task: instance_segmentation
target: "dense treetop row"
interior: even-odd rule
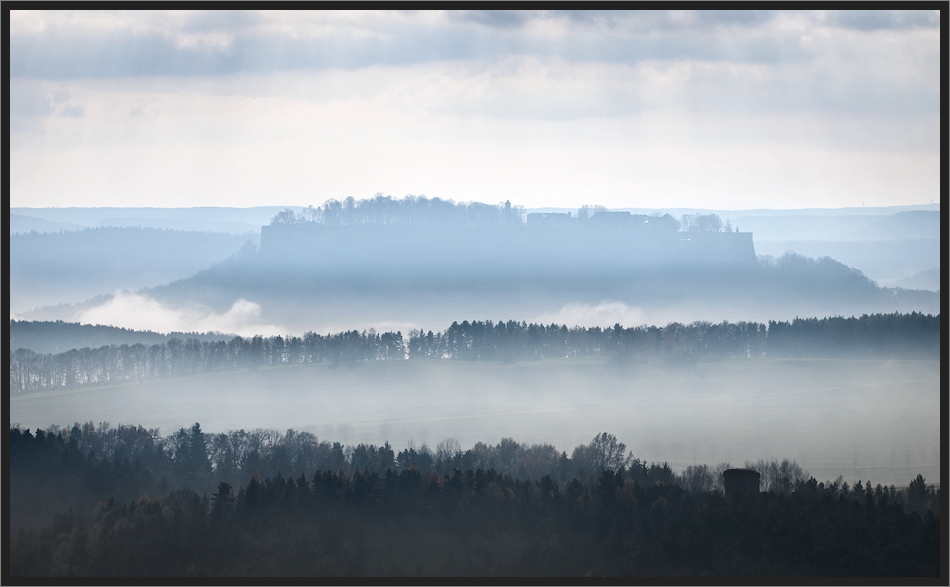
[[[506,361],[601,356],[621,361],[671,361],[687,365],[705,357],[779,358],[790,357],[839,357],[938,358],[940,346],[940,316],[897,313],[774,322],[671,323],[664,327],[646,326],[626,328],[618,324],[611,328],[534,324],[523,322],[462,321],[439,333],[412,330],[405,339],[401,332],[352,331],[323,335],[308,331],[304,336],[234,337],[230,340],[171,339],[161,344],[128,344],[76,349],[56,354],[39,354],[23,348],[10,352],[10,389],[23,391],[133,379],[285,364],[424,359]]]
[[[12,576],[336,575],[531,575],[538,576],[777,575],[934,576],[940,574],[940,493],[919,476],[904,490],[866,484],[817,483],[790,462],[753,463],[771,483],[761,495],[727,497],[715,487],[698,485],[699,467],[673,476],[666,467],[640,463],[606,432],[576,448],[569,461],[588,459],[594,467],[563,479],[555,468],[539,477],[490,468],[459,468],[447,458],[442,468],[400,464],[388,446],[346,448],[330,445],[342,465],[299,472],[292,465],[265,475],[267,459],[287,460],[301,433],[289,433],[256,453],[256,467],[238,472],[239,482],[220,481],[208,451],[215,440],[197,425],[172,436],[169,450],[149,442],[141,427],[74,426],[72,430],[10,431],[11,484],[31,499],[12,500],[11,516],[52,492],[57,504],[76,503],[39,530],[26,530],[12,534]],[[140,438],[139,454],[95,452],[91,444],[117,437]],[[507,438],[487,452],[527,455],[534,449]],[[390,464],[384,471],[357,461],[385,451]],[[172,483],[164,479],[156,489],[152,467],[165,458]],[[69,500],[71,493],[81,490],[101,503]]]
[[[406,341],[401,332],[351,331],[325,335],[308,332],[304,336],[234,337],[229,341],[174,338],[165,343],[149,345],[139,344],[76,349],[57,354],[38,354],[23,348],[10,353],[10,386],[15,391],[38,389],[269,365],[427,359],[506,361],[574,357],[606,356],[621,360],[662,360],[691,363],[702,357],[858,357],[937,358],[940,348],[940,316],[913,314],[866,315],[856,318],[796,319],[790,322],[693,323],[688,325],[674,322],[664,327],[651,326],[602,328],[485,321],[454,323],[443,332],[413,330]]]
[[[352,196],[342,200],[330,199],[320,206],[309,206],[297,214],[288,208],[277,214],[271,224],[288,224],[312,222],[330,225],[393,224],[418,226],[441,224],[445,225],[474,224],[497,226],[522,223],[523,206],[513,206],[509,203],[493,205],[476,202],[460,203],[435,197],[407,195],[404,199],[396,199],[378,192],[373,198],[356,200]]]
[[[115,499],[129,499],[142,492],[153,494],[184,486],[210,493],[223,482],[236,485],[252,476],[293,478],[327,472],[344,477],[373,474],[380,478],[412,469],[424,475],[451,476],[457,471],[491,471],[516,479],[549,479],[562,485],[575,479],[586,484],[596,484],[606,470],[641,485],[677,485],[694,492],[724,491],[723,471],[732,467],[731,463],[692,465],[677,473],[666,463],[649,463],[635,456],[616,436],[605,432],[596,435],[589,443],[576,446],[569,454],[547,443],[526,444],[507,436],[494,445],[479,442],[464,451],[457,439],[447,438],[431,449],[425,443],[396,451],[389,443],[348,445],[319,439],[312,433],[290,429],[285,432],[261,429],[205,433],[198,424],[162,437],[157,429],[89,422],[66,428],[55,426],[33,432],[13,425],[10,429],[11,472],[54,476],[93,467],[99,484],[110,488]],[[842,479],[818,482],[794,460],[748,461],[742,466],[760,472],[760,491],[787,494],[797,492],[863,499],[872,493],[876,501],[898,499],[908,510],[940,512],[938,494],[919,475],[907,491],[856,480],[852,487]]]
[[[208,341],[230,340],[234,335],[211,332],[177,332],[163,333],[104,325],[67,322],[61,320],[43,321],[10,320],[10,345],[12,349],[24,348],[43,354],[50,352],[57,353],[86,347],[95,348],[112,345],[116,346],[142,344],[147,346],[165,343],[172,339],[193,339]]]
[[[288,208],[277,214],[272,220],[273,225],[287,224],[316,223],[330,225],[349,225],[370,224],[415,226],[436,225],[450,226],[455,225],[498,226],[523,224],[524,207],[506,202],[494,205],[477,202],[456,202],[435,197],[408,195],[401,199],[378,193],[373,198],[357,200],[349,196],[342,201],[330,199],[320,206],[310,206],[297,213]],[[661,216],[658,211],[649,216],[631,216],[626,212],[611,212],[601,205],[584,205],[574,213],[528,214],[528,224],[549,225],[586,224],[610,225],[619,221],[655,222],[664,229],[698,232],[732,232],[732,225],[728,219],[725,224],[717,214],[687,214],[678,220],[667,214]]]

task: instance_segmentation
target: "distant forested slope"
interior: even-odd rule
[[[923,289],[937,291],[941,290],[941,270],[938,266],[933,268],[921,271],[909,277],[906,277],[894,283],[894,286],[906,289]]]
[[[940,212],[935,210],[906,210],[895,213],[882,213],[885,209],[873,209],[869,213],[854,208],[854,213],[842,214],[833,214],[831,210],[787,211],[770,211],[766,214],[751,212],[735,214],[733,223],[743,229],[753,231],[758,240],[824,241],[829,242],[897,240],[912,239],[940,239]]]
[[[621,249],[605,248],[602,256],[551,256],[537,263],[518,262],[529,253],[512,252],[509,259],[504,249],[485,246],[492,254],[472,253],[478,259],[449,254],[434,232],[430,241],[418,239],[419,258],[399,256],[401,244],[378,243],[379,256],[368,248],[362,251],[341,251],[331,243],[325,247],[278,249],[223,262],[184,280],[150,289],[146,294],[167,303],[199,303],[224,313],[237,299],[244,298],[262,306],[261,319],[273,324],[303,324],[316,330],[385,323],[424,324],[449,323],[460,315],[534,317],[555,313],[572,304],[593,307],[605,301],[620,302],[657,321],[732,320],[789,320],[799,316],[824,316],[903,312],[937,313],[940,309],[939,297],[935,292],[882,289],[861,273],[829,258],[812,259],[792,254],[775,259],[672,266],[641,266]],[[530,254],[542,258],[538,250]]]
[[[790,251],[811,258],[830,257],[850,267],[859,268],[866,275],[882,286],[901,287],[908,289],[925,289],[933,291],[939,290],[938,279],[931,282],[919,282],[923,287],[909,287],[900,281],[923,271],[941,266],[941,247],[939,238],[927,239],[923,238],[896,240],[850,241],[800,241],[768,240],[756,238],[756,250],[758,254],[779,257]]]
[[[816,211],[806,214],[791,212],[783,215],[741,216],[734,221],[745,230],[754,231],[757,254],[778,257],[790,251],[812,258],[828,256],[851,267],[856,268],[881,285],[934,291],[940,287],[932,282],[920,282],[912,287],[898,282],[921,271],[940,266],[942,248],[940,244],[940,212],[929,210],[909,210],[887,215],[871,214],[823,215]]]
[[[633,215],[586,206],[574,213],[535,213],[523,222],[521,207],[507,204],[457,203],[439,198],[378,196],[367,200],[328,200],[323,206],[280,210],[252,241],[261,243],[258,251],[239,236],[126,228],[88,230],[71,233],[14,235],[11,239],[11,311],[23,319],[79,321],[83,312],[106,301],[91,298],[130,289],[170,308],[199,307],[221,315],[239,299],[247,300],[260,308],[259,322],[299,332],[306,328],[327,332],[388,324],[417,325],[449,323],[459,315],[516,317],[528,321],[559,314],[565,307],[617,302],[656,322],[714,320],[788,320],[798,317],[903,312],[938,313],[941,301],[935,292],[881,288],[861,272],[821,251],[848,252],[857,263],[876,256],[894,279],[934,266],[936,247],[928,240],[889,240],[897,258],[882,256],[867,247],[808,248],[809,255],[784,254],[786,242],[765,249],[777,258],[762,258],[749,232],[734,232],[714,214],[682,216],[682,222],[667,214]],[[933,212],[866,217],[859,222],[892,236],[933,224]],[[927,266],[910,271],[907,256]],[[803,219],[799,225],[822,224],[817,216]],[[797,224],[789,234],[804,234]]]
[[[166,334],[100,325],[82,324],[59,321],[26,321],[10,320],[10,349],[26,348],[38,353],[59,353],[86,347],[97,348],[103,346],[115,346],[139,344],[149,345],[165,343],[173,338],[189,338],[205,341],[230,340],[234,335],[225,333],[190,333],[174,332]]]
[[[9,209],[13,215],[56,223],[62,223],[80,228],[115,227],[144,227],[187,231],[241,234],[256,232],[284,207],[278,206],[260,206],[247,208],[227,207],[197,207],[179,208],[157,207],[78,207],[44,208],[16,207]],[[46,225],[33,222],[23,222],[11,226],[11,232],[29,232],[31,228],[41,231],[56,225]]]
[[[33,232],[10,235],[10,272],[11,310],[16,313],[41,306],[62,303],[75,303],[91,297],[116,291],[160,285],[189,276],[236,253],[248,242],[256,243],[259,237],[256,233],[236,234],[179,231],[150,228],[111,227],[46,233]]]
[[[10,234],[37,232],[57,232],[65,230],[81,230],[88,227],[68,222],[61,222],[48,220],[41,218],[12,213],[9,215],[10,221]]]

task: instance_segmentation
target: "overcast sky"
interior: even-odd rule
[[[599,204],[609,207],[741,209],[905,205],[939,201],[940,133],[940,17],[938,11],[858,12],[280,12],[213,11],[153,12],[17,11],[11,12],[11,206],[193,206],[318,205],[330,198],[419,195],[464,201],[562,207]]]

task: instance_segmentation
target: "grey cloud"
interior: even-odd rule
[[[781,112],[790,113],[819,112],[844,115],[910,115],[933,114],[939,112],[940,96],[938,88],[924,85],[902,86],[883,86],[881,80],[869,75],[856,75],[849,79],[841,79],[839,72],[833,69],[812,70],[806,63],[783,66],[780,76],[761,79],[753,73],[730,79],[722,70],[694,71],[685,98],[690,109],[697,112],[720,113],[731,112],[758,113]]]
[[[264,19],[257,13],[234,11],[197,13],[183,25],[183,32],[226,32],[231,40],[227,47],[178,47],[172,35],[136,34],[126,30],[97,36],[51,31],[34,35],[19,34],[11,38],[11,78],[127,77],[148,75],[185,77],[301,70],[356,69],[374,65],[403,66],[437,61],[476,60],[491,64],[517,55],[532,55],[543,61],[553,58],[575,63],[592,62],[633,65],[646,61],[683,61],[776,66],[762,80],[737,78],[716,66],[717,78],[696,77],[692,105],[698,109],[825,110],[932,110],[940,105],[928,80],[916,79],[892,88],[865,63],[842,62],[849,75],[839,76],[834,67],[808,70],[808,63],[830,51],[827,45],[818,47],[802,42],[802,30],[771,30],[767,23],[788,12],[754,11],[708,11],[681,13],[654,11],[566,11],[562,12],[482,11],[450,12],[448,25],[411,27],[379,36],[355,37],[340,29],[315,38],[256,33],[255,25]],[[869,31],[886,26],[896,28],[939,23],[938,14],[918,11],[873,11],[860,13],[828,13],[823,25],[819,13],[798,13],[806,26],[847,26]],[[640,109],[635,95],[624,93],[597,103],[535,107],[536,116],[559,118],[564,109],[592,114]],[[570,34],[554,37],[523,34],[522,28],[533,19],[568,19]],[[48,98],[45,103],[20,104],[20,108],[39,108],[39,114],[51,114]],[[862,46],[848,46],[842,54],[862,54]],[[486,109],[504,111],[505,97]]]
[[[449,25],[374,37],[354,37],[341,32],[314,38],[266,35],[255,32],[254,26],[261,17],[256,13],[237,12],[199,13],[184,24],[183,32],[225,32],[234,39],[228,47],[219,49],[177,46],[172,36],[155,32],[136,34],[128,30],[84,35],[50,30],[33,35],[19,34],[11,39],[11,76],[17,77],[51,78],[114,77],[145,75],[213,75],[243,72],[304,69],[357,68],[372,65],[407,65],[438,60],[502,58],[514,54],[533,54],[555,56],[569,60],[589,60],[615,62],[634,62],[646,59],[794,59],[794,54],[763,51],[761,45],[745,51],[743,44],[763,45],[763,41],[731,38],[726,41],[736,49],[730,51],[693,32],[713,24],[739,23],[747,26],[768,20],[768,13],[729,12],[692,15],[681,23],[665,12],[587,12],[550,13],[494,11],[450,13]],[[564,16],[578,25],[577,30],[556,39],[526,38],[518,29],[533,19]],[[658,30],[672,30],[666,35],[641,34]],[[606,26],[592,27],[584,24],[599,23]],[[488,26],[470,26],[471,22]]]
[[[625,13],[618,17],[618,21],[638,31],[658,30],[671,31],[679,30],[684,31],[707,31],[718,27],[731,26],[751,27],[764,24],[772,20],[779,12],[760,10],[703,10],[701,11],[690,11],[683,13],[667,11],[636,11]]]
[[[72,105],[67,105],[61,110],[60,115],[61,117],[74,118],[80,118],[84,116],[85,112],[83,105],[74,104],[70,104]]]
[[[772,20],[777,15],[777,11],[751,10],[690,11],[683,13],[649,10],[639,11],[617,10],[555,10],[551,11],[461,11],[450,14],[454,20],[476,23],[506,29],[522,26],[534,19],[543,18],[564,18],[572,23],[584,26],[604,26],[609,29],[622,28],[630,32],[640,32],[652,30],[701,29],[717,26],[756,26]]]
[[[42,132],[45,119],[53,113],[53,105],[48,95],[39,88],[29,84],[21,84],[13,82],[10,87],[10,132]]]
[[[53,103],[57,104],[67,102],[70,98],[70,92],[66,91],[53,92]]]
[[[183,30],[187,32],[198,32],[219,31],[223,30],[234,31],[260,24],[264,20],[258,12],[238,10],[200,11],[194,13],[183,26]]]
[[[12,84],[10,90],[10,111],[11,117],[22,117],[29,118],[49,116],[53,112],[53,108],[49,95],[36,86],[17,84]]]
[[[420,43],[412,40],[393,51],[374,40],[360,40],[335,43],[330,38],[308,41],[275,38],[267,39],[252,36],[236,38],[227,51],[217,51],[200,48],[177,47],[172,40],[156,34],[136,35],[125,32],[101,38],[85,38],[50,35],[11,40],[10,63],[11,77],[69,79],[88,77],[123,77],[153,75],[189,76],[223,75],[241,72],[288,70],[307,68],[354,67],[409,61],[407,51]],[[424,60],[425,53],[420,53],[415,60]]]
[[[763,10],[717,10],[713,11],[702,11],[702,21],[708,23],[720,25],[755,26],[771,21],[778,13],[777,11]]]
[[[896,10],[892,11],[873,10],[837,11],[829,14],[827,21],[830,25],[842,28],[866,31],[889,29],[901,30],[921,28],[938,28],[940,24],[940,13],[935,11]]]
[[[143,75],[203,75],[236,71],[228,55],[178,48],[168,39],[156,34],[138,35],[126,31],[103,37],[88,37],[73,35],[46,34],[11,39],[10,60],[11,77],[69,79],[87,77],[121,77]]]
[[[499,10],[465,10],[463,11],[449,11],[450,20],[465,22],[473,22],[488,26],[508,29],[523,26],[534,14],[527,11]]]

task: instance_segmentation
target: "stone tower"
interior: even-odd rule
[[[760,473],[750,469],[727,469],[723,474],[726,495],[732,498],[744,496],[756,495],[759,493]]]

